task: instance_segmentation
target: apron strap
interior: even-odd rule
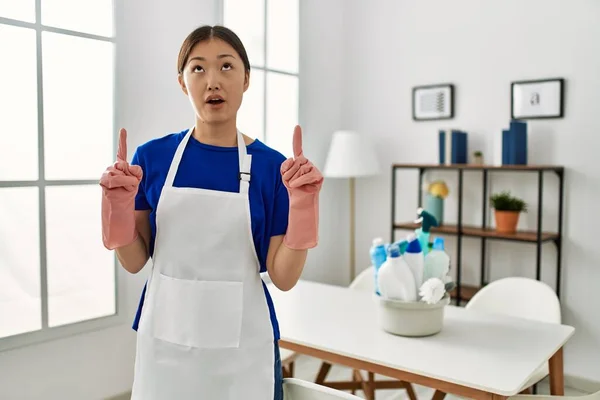
[[[246,147],[242,133],[238,129],[237,133],[237,137],[239,160],[239,165],[240,193],[248,193],[251,176],[251,167],[252,155],[247,154]]]
[[[165,182],[164,187],[169,188],[173,186],[174,179],[178,169],[184,151],[194,129],[194,127],[191,127],[188,132],[184,137],[182,141],[177,148],[170,166]]]

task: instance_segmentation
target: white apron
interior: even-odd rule
[[[239,130],[237,134],[240,171],[240,192],[235,193],[201,189],[172,187],[184,151],[192,133],[192,127],[176,150],[158,203],[156,217],[156,236],[153,263],[139,324],[132,400],[271,400],[274,396],[274,337],[252,235],[248,192],[250,177],[251,156],[247,155],[244,140]]]

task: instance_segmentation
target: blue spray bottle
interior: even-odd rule
[[[430,250],[429,242],[430,238],[430,231],[431,227],[436,227],[439,225],[435,217],[431,214],[426,211],[422,208],[417,209],[417,215],[420,217],[414,222],[421,223],[421,227],[415,230],[418,239],[422,250],[425,256]]]
[[[387,247],[384,243],[382,238],[375,238],[372,243],[370,251],[371,262],[374,268],[374,269],[375,294],[380,295],[378,284],[378,273],[380,268],[387,259]]]

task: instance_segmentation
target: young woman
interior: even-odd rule
[[[121,129],[117,162],[105,171],[100,183],[103,188],[102,211],[103,241],[107,249],[115,249],[119,260],[127,271],[137,274],[152,257],[152,270],[142,296],[134,324],[138,334],[133,400],[278,399],[283,397],[278,343],[279,331],[272,301],[259,273],[267,271],[276,287],[285,291],[293,287],[301,275],[309,248],[317,246],[318,216],[318,196],[323,180],[322,174],[302,154],[301,128],[296,126],[293,138],[294,157],[287,159],[261,142],[244,135],[236,129],[236,116],[250,81],[250,67],[247,54],[239,38],[227,28],[204,26],[192,32],[184,41],[178,59],[178,80],[195,113],[195,124],[189,129],[147,142],[136,150],[131,165],[127,163],[126,132]]]

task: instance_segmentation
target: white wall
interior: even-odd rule
[[[299,122],[303,128],[304,152],[318,168],[323,169],[332,132],[343,125],[342,112],[344,89],[344,53],[342,45],[344,41],[344,0],[300,0],[300,85]],[[319,246],[310,252],[303,275],[304,279],[340,284],[349,282],[348,268],[343,267],[348,264],[347,236],[341,232],[347,232],[348,222],[348,204],[340,201],[340,193],[346,195],[348,188],[345,180],[328,180],[324,183],[320,196],[320,213]]]
[[[436,162],[438,128],[454,127],[469,131],[470,150],[482,149],[488,162],[493,154],[494,135],[499,135],[510,119],[510,81],[560,76],[566,78],[566,118],[529,123],[529,157],[532,164],[558,164],[566,166],[562,297],[565,322],[576,327],[577,333],[565,350],[566,374],[600,380],[600,298],[595,291],[600,280],[598,235],[596,229],[600,222],[596,204],[600,193],[600,176],[595,161],[600,147],[598,109],[600,102],[600,58],[598,50],[600,2],[593,0],[560,1],[552,0],[482,2],[478,0],[442,1],[353,0],[345,2],[344,29],[343,102],[341,125],[369,134],[376,143],[384,171],[382,176],[357,184],[357,258],[360,265],[368,265],[368,249],[373,236],[390,236],[390,165],[395,162]],[[456,86],[456,119],[444,122],[414,122],[411,118],[411,88],[417,85],[452,81]],[[491,275],[493,279],[509,275],[535,276],[535,245],[495,243],[489,245]],[[536,175],[493,174],[492,191],[500,190],[514,183],[513,192],[531,203],[531,211],[522,217],[520,228],[536,229]],[[398,175],[398,221],[414,219],[417,206],[417,172],[405,172]],[[472,172],[465,175],[465,222],[479,224],[481,220],[481,174]],[[463,278],[476,284],[479,280],[479,240],[465,239],[464,243]],[[545,179],[545,228],[556,230],[557,178],[549,173]],[[339,235],[333,253],[347,250],[346,217],[335,214],[322,229],[324,236]],[[450,186],[451,195],[446,204],[447,222],[456,221],[456,173],[440,173],[433,175],[446,179]],[[551,243],[543,249],[543,280],[554,286],[555,250]],[[332,210],[347,197],[344,190],[323,200],[322,209]],[[322,266],[344,277],[346,266],[342,264]],[[454,255],[455,241],[448,237],[449,252]],[[346,188],[331,185],[330,191]]]
[[[119,105],[117,119],[119,125],[128,129],[130,157],[137,146],[151,138],[190,126],[194,120],[187,98],[180,92],[176,76],[176,62],[179,46],[187,34],[197,26],[206,23],[214,24],[217,20],[217,0],[178,0],[170,2],[149,2],[141,0],[129,0],[125,2],[115,2],[119,5],[117,21],[119,47],[117,67],[118,88],[117,95]],[[123,290],[122,306],[125,321],[121,326],[18,349],[0,354],[0,395],[1,399],[99,400],[128,391],[131,386],[135,353],[135,335],[131,325],[147,271],[134,276],[121,271],[119,277]]]

